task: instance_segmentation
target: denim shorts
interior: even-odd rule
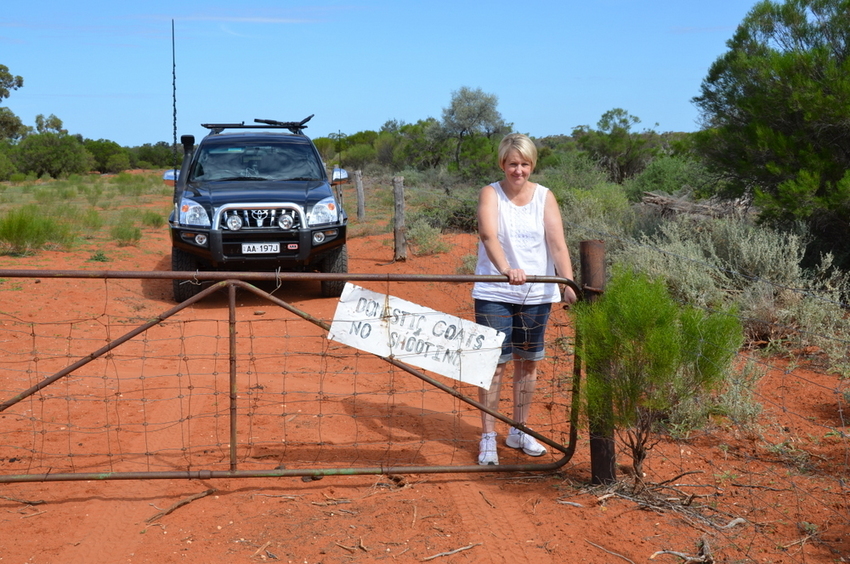
[[[515,357],[526,360],[537,361],[541,360],[545,357],[544,342],[544,335],[551,308],[550,303],[528,305],[486,301],[475,299],[475,310],[476,322],[503,332],[506,336],[502,346],[502,353],[497,363],[503,364]]]

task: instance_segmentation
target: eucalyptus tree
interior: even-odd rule
[[[482,149],[491,153],[491,143],[481,143],[481,137],[491,142],[510,131],[512,125],[505,122],[498,110],[498,96],[484,92],[479,88],[473,89],[465,86],[452,93],[450,105],[442,111],[442,124],[446,137],[454,140],[454,164],[460,170],[464,149],[471,153],[467,155],[471,161],[477,160]]]

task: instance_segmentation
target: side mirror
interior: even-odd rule
[[[347,171],[343,169],[335,167],[332,173],[331,184],[335,186],[342,184],[349,183],[349,177]]]

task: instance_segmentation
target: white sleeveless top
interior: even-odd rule
[[[497,196],[498,221],[497,236],[511,268],[522,268],[527,275],[538,275],[555,276],[555,268],[545,239],[544,212],[548,189],[538,184],[530,202],[523,206],[514,205],[504,193],[499,182],[491,184]],[[506,282],[475,282],[471,296],[475,299],[516,304],[538,304],[559,302],[561,297],[556,283],[528,283],[521,285],[511,285]],[[475,275],[501,275],[488,257],[483,243],[479,241],[477,265]]]

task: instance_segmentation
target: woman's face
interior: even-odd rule
[[[533,169],[530,161],[523,157],[516,151],[510,151],[501,167],[504,172],[508,181],[514,184],[521,185],[527,181]]]

